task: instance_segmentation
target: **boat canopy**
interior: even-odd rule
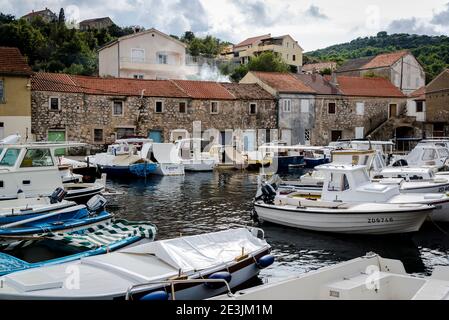
[[[251,232],[245,228],[238,228],[214,233],[164,240],[150,243],[122,250],[121,253],[146,255],[154,255],[166,263],[175,268],[187,272],[197,270],[202,270],[209,267],[221,265],[242,255],[259,250],[267,245],[266,241],[253,236]]]

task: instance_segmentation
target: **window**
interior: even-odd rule
[[[135,135],[135,129],[133,128],[117,128],[116,131],[116,135],[117,139],[121,139],[131,137]]]
[[[4,102],[5,101],[4,90],[4,81],[2,80],[0,80],[0,103]]]
[[[296,61],[296,55],[292,55],[292,60],[295,61]]]
[[[335,114],[336,112],[336,104],[332,102],[328,103],[328,113],[331,114]]]
[[[21,168],[28,167],[45,167],[52,166],[54,165],[50,149],[28,149],[22,162],[20,166]]]
[[[134,79],[144,79],[144,75],[142,74],[137,74],[133,75]]]
[[[439,148],[438,151],[440,159],[441,158],[445,158],[449,157],[449,151],[447,149],[443,148]]]
[[[290,111],[291,113],[291,101],[290,99],[287,99],[283,100],[283,112],[289,113]]]
[[[309,108],[310,102],[309,100],[304,99],[302,100],[301,101],[301,112],[303,113],[307,113],[309,112]]]
[[[58,97],[50,97],[49,100],[49,109],[52,111],[59,111],[60,109],[60,98]]]
[[[213,114],[218,114],[219,112],[219,107],[218,102],[214,101],[213,100],[210,104],[210,113]]]
[[[103,129],[94,129],[94,142],[103,142]]]
[[[416,105],[416,110],[417,114],[419,112],[423,112],[423,101],[415,101]]]
[[[364,127],[356,127],[355,130],[355,139],[363,139],[364,137]]]
[[[6,166],[10,167],[14,166],[16,162],[20,152],[20,149],[7,149],[2,158],[0,162],[0,166]]]
[[[158,54],[158,63],[161,64],[168,64],[167,61],[168,59],[166,58],[168,58],[166,54]]]
[[[131,61],[135,63],[140,63],[145,62],[145,50],[143,49],[134,49],[134,47],[131,51]]]
[[[305,129],[304,133],[304,137],[305,143],[306,145],[310,145],[311,137],[310,131],[309,129]]]
[[[425,161],[433,160],[437,159],[437,154],[435,149],[424,149],[423,156],[422,155],[422,160]]]
[[[336,142],[334,141],[338,141],[342,139],[342,131],[340,130],[334,130],[332,131],[331,132],[331,141]]]
[[[179,105],[179,113],[186,113],[187,111],[187,106],[186,102],[180,102]]]
[[[123,111],[123,101],[114,101],[113,104],[113,116],[123,116],[124,112]]]
[[[364,108],[365,106],[364,102],[358,102],[356,105],[356,114],[359,115],[363,116],[364,114]]]
[[[249,112],[252,116],[253,115],[257,113],[257,104],[255,103],[250,103],[249,106]]]
[[[155,113],[163,113],[163,101],[156,101],[155,106]]]

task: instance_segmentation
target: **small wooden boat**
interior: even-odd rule
[[[401,261],[383,258],[373,253],[369,253],[363,257],[312,271],[275,283],[271,283],[225,295],[218,296],[210,300],[337,300],[449,300],[449,266],[436,266],[431,276],[420,277],[407,274]]]
[[[79,259],[75,261],[16,272],[0,277],[0,299],[44,299],[48,300],[105,299],[155,300],[160,299],[205,299],[225,292],[253,278],[264,268],[270,265],[274,258],[269,255],[270,247],[263,238],[263,230],[241,228],[212,233],[158,241],[123,249],[115,252]],[[70,270],[76,270],[76,274],[71,276]]]
[[[11,254],[0,253],[0,275],[3,275],[19,271],[46,266],[54,265],[68,262],[91,256],[112,252],[132,245],[141,244],[153,241],[157,230],[155,226],[147,222],[131,222],[124,220],[113,220],[115,221],[105,223],[76,232],[68,233],[48,233],[40,234],[25,238],[9,245],[8,249],[14,250]],[[56,252],[66,253],[63,256],[54,258],[49,260],[37,261],[30,263],[17,258],[14,253],[26,247],[37,244]]]

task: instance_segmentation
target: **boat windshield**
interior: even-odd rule
[[[51,153],[50,149],[28,149],[22,162],[20,166],[21,168],[28,167],[44,167],[53,166],[54,164],[51,154]]]
[[[445,158],[449,157],[449,153],[448,149],[444,148],[439,148],[438,151],[440,158]]]
[[[13,167],[15,164],[17,160],[20,153],[20,149],[7,149],[2,158],[0,162],[0,166],[4,166]]]
[[[424,149],[422,157],[422,160],[425,161],[433,160],[437,159],[437,154],[435,149]]]

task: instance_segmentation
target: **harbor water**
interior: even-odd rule
[[[252,202],[257,186],[257,172],[246,172],[229,170],[206,173],[188,173],[184,176],[162,177],[153,176],[146,180],[123,181],[113,180],[108,182],[108,186],[124,193],[109,198],[108,209],[118,217],[130,220],[147,220],[157,225],[158,229],[157,240],[223,230],[230,227],[255,225],[250,216]],[[407,272],[420,275],[430,275],[435,265],[449,265],[449,225],[427,222],[419,232],[411,235],[372,237],[327,234],[300,230],[269,224],[262,224],[268,243],[272,246],[276,261],[274,265],[262,271],[259,282],[277,281],[325,266],[359,257],[369,252],[375,252],[386,258],[399,259],[404,263]],[[295,175],[303,173],[297,171]]]

